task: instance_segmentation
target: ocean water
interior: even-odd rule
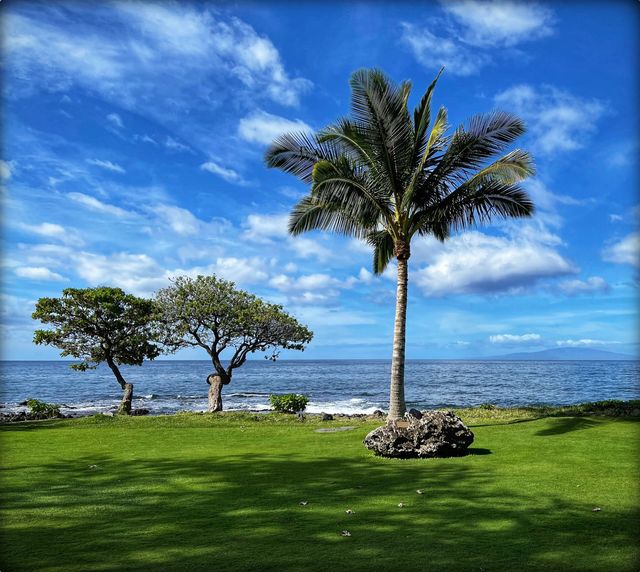
[[[502,406],[544,404],[568,404],[607,399],[640,399],[640,361],[468,361],[408,360],[406,366],[405,378],[407,405],[421,409],[478,405],[486,402]],[[233,381],[223,389],[224,408],[231,410],[269,410],[269,393],[304,393],[310,397],[308,412],[351,413],[370,413],[377,409],[387,410],[390,364],[387,360],[255,361],[248,362],[234,373]],[[64,413],[81,414],[112,411],[117,407],[121,391],[110,370],[104,365],[93,371],[77,372],[69,368],[69,362],[57,361],[0,361],[0,402],[4,411],[20,409],[19,403],[28,398],[62,404]],[[152,414],[206,410],[208,385],[205,380],[212,369],[208,361],[154,361],[139,367],[122,367],[123,374],[134,386],[134,407],[148,408]]]

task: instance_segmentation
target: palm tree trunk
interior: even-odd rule
[[[397,284],[396,307],[391,373],[390,398],[388,421],[402,418],[406,410],[404,391],[405,342],[407,301],[408,279],[408,259],[403,256],[397,258]]]

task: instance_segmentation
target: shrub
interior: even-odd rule
[[[60,416],[60,406],[56,404],[51,404],[35,399],[28,399],[26,402],[31,414],[32,414],[44,417],[50,417],[52,418]]]
[[[479,408],[483,410],[494,410],[497,408],[496,405],[489,403],[483,403],[479,405]]]
[[[269,400],[274,410],[281,413],[296,413],[302,411],[304,411],[309,401],[308,396],[300,394],[290,394],[278,395],[270,394]]]

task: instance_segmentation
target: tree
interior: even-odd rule
[[[81,359],[80,363],[70,365],[74,369],[83,371],[96,368],[101,362],[106,362],[124,392],[118,414],[130,414],[133,395],[133,384],[127,382],[119,369],[120,365],[141,365],[145,359],[153,359],[161,353],[159,347],[154,343],[153,323],[154,305],[152,301],[127,294],[120,288],[99,287],[83,289],[68,288],[64,290],[61,298],[39,298],[32,318],[55,327],[51,330],[36,330],[33,343],[51,345],[61,349],[61,357],[70,356]]]
[[[201,347],[210,356],[215,372],[207,377],[209,392],[208,411],[213,412],[222,411],[222,388],[231,382],[233,371],[244,364],[248,356],[256,352],[269,352],[268,358],[276,361],[280,349],[304,350],[305,345],[312,340],[313,333],[283,310],[281,306],[267,303],[252,294],[236,289],[234,283],[211,276],[199,276],[194,279],[187,277],[178,277],[172,286],[160,290],[156,296],[160,324],[163,332],[163,342],[171,352],[183,347]],[[226,350],[232,354],[225,368],[221,355]]]
[[[293,209],[289,222],[289,233],[296,235],[316,229],[335,232],[365,240],[373,247],[373,271],[381,274],[393,257],[397,264],[397,289],[391,376],[389,419],[398,419],[405,413],[404,384],[405,339],[408,275],[411,242],[413,237],[431,235],[444,242],[453,232],[499,217],[525,217],[533,214],[534,204],[518,183],[535,172],[528,152],[517,149],[495,159],[526,130],[523,122],[516,116],[498,111],[472,117],[466,127],[460,126],[449,136],[446,109],[441,107],[431,125],[431,98],[442,70],[429,86],[411,116],[407,107],[412,84],[406,81],[396,86],[380,71],[363,69],[354,73],[350,80],[352,118],[343,118],[315,134],[293,133],[278,136],[266,151],[265,160],[268,166],[294,175],[310,186],[310,191]]]

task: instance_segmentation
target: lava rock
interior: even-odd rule
[[[333,415],[326,413],[322,413],[321,416],[321,420],[324,421],[330,421],[334,419]]]
[[[418,419],[421,419],[422,417],[422,412],[414,408],[412,408],[408,411],[408,415],[410,415]]]
[[[435,411],[425,411],[420,419],[406,413],[403,420],[390,421],[385,425],[370,432],[363,441],[366,447],[378,455],[388,457],[407,458],[418,457],[422,458],[463,456],[474,439],[473,433],[465,426],[461,419],[451,412]]]
[[[372,414],[373,417],[375,417],[379,418],[384,417],[384,412],[380,410],[375,410]]]
[[[143,408],[136,408],[138,409],[133,409],[130,414],[130,415],[135,416],[144,416],[149,415],[150,411],[149,409]]]

